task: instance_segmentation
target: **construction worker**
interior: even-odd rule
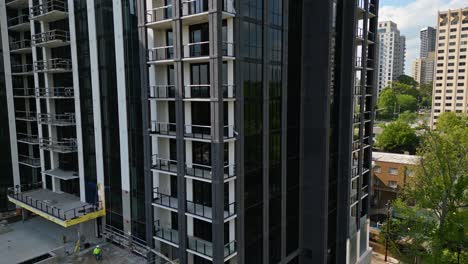
[[[94,248],[93,252],[93,256],[94,255],[97,261],[101,260],[102,256],[102,251],[99,245],[98,245]]]

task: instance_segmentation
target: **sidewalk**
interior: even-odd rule
[[[397,264],[401,262],[389,256],[388,257],[388,261],[386,262],[383,260],[385,259],[384,255],[376,252],[372,252],[372,259],[371,263],[374,264],[388,264],[386,263]]]

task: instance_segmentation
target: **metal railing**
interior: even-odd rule
[[[156,220],[155,223],[154,228],[154,232],[155,236],[165,240],[171,242],[175,244],[179,244],[178,234],[178,230],[176,230],[168,228],[164,228],[161,224],[160,220]]]
[[[71,126],[76,124],[75,113],[54,114],[48,113],[39,113],[38,116],[38,120],[40,124],[52,125],[61,126]]]
[[[184,57],[187,58],[200,57],[204,57],[209,56],[209,41],[202,41],[204,42],[189,43],[184,45]]]
[[[186,124],[185,127],[184,132],[184,136],[190,138],[211,140],[212,137],[211,132],[211,126],[196,125]]]
[[[26,155],[19,154],[18,157],[18,162],[25,164],[27,164],[31,166],[37,167],[41,166],[40,159],[40,158],[31,157]]]
[[[154,193],[153,199],[153,203],[167,207],[175,209],[179,208],[178,207],[178,202],[176,197],[173,197],[169,195],[159,192],[159,187],[155,187],[153,190],[153,195]]]
[[[152,156],[152,169],[156,169],[158,170],[170,172],[175,173],[177,172],[177,161],[175,160],[166,159],[160,158],[157,154]]]
[[[24,40],[15,41],[11,42],[10,45],[10,50],[13,51],[21,49],[24,49],[31,48],[31,40],[27,39],[22,39]]]
[[[36,183],[12,187],[8,188],[8,196],[14,199],[26,204],[47,214],[57,218],[63,221],[71,220],[84,215],[101,210],[102,209],[101,202],[99,202],[92,204],[88,204],[74,208],[66,210],[56,207],[45,202],[44,201],[35,199],[28,195],[27,191],[31,191],[40,189],[44,188],[42,182]]]
[[[212,210],[211,205],[207,204],[208,203],[202,204],[196,203],[192,201],[187,200],[186,203],[186,212],[191,214],[203,217],[207,219],[212,219]]]
[[[211,85],[209,84],[194,84],[190,85],[186,85],[184,89],[183,97],[187,99],[190,98],[211,98],[210,93]]]
[[[34,67],[35,71],[41,72],[54,71],[71,71],[72,69],[72,63],[70,59],[57,58],[53,58],[55,59],[43,60],[34,62]]]
[[[222,54],[223,56],[232,57],[234,56],[235,47],[233,42],[231,42],[223,41],[222,46]]]
[[[157,86],[153,86],[149,87],[149,93],[148,95],[150,99],[170,99],[175,98],[176,90],[176,89],[175,85],[155,85]]]
[[[185,169],[185,175],[203,179],[211,180],[212,178],[212,167],[208,165],[197,164],[191,163],[193,164],[186,164]],[[225,165],[223,168],[223,172],[224,176],[223,177],[225,180],[236,176],[236,167],[233,163],[232,165]]]
[[[151,125],[149,131],[151,134],[168,135],[175,136],[176,134],[176,124],[174,123],[170,123],[153,121],[152,120]]]
[[[155,47],[150,49],[148,49],[148,56],[147,58],[149,62],[155,61],[170,60],[174,59],[174,47],[172,46],[163,46],[159,47]]]
[[[12,18],[8,19],[7,23],[8,27],[11,27],[30,22],[29,17],[29,16],[25,14]]]
[[[32,144],[38,144],[39,142],[39,140],[38,135],[29,134],[23,133],[17,133],[17,141],[20,141]]]
[[[27,111],[15,111],[15,118],[17,119],[31,121],[37,121],[37,114],[35,112]]]
[[[163,6],[147,10],[146,15],[146,23],[152,23],[161,21],[169,19],[173,17],[172,12],[172,5],[165,5],[167,6]]]
[[[35,97],[35,88],[13,88],[13,96],[16,97]]]
[[[40,98],[73,98],[74,96],[74,88],[72,87],[55,87],[51,88],[36,88],[36,96]]]
[[[182,16],[187,16],[201,13],[208,12],[208,0],[185,0],[183,1],[182,2]],[[236,13],[234,6],[234,0],[223,0],[222,3],[222,8],[223,12],[234,14]]]
[[[233,202],[232,203],[225,205],[224,210],[224,219],[226,219],[236,214],[236,204],[237,203]]]
[[[67,3],[66,1],[56,0],[46,0],[41,3],[30,8],[30,14],[32,18],[42,15],[46,14],[53,11],[68,12],[68,8]]]
[[[67,31],[55,29],[53,30],[36,34],[32,35],[32,40],[35,45],[51,41],[56,41],[56,40],[65,42],[69,42],[70,40],[69,32]]]
[[[224,257],[227,257],[233,254],[237,251],[237,241],[235,240],[232,241],[224,245]]]
[[[19,64],[17,65],[13,65],[11,66],[11,70],[12,74],[32,74],[33,72],[33,65],[31,64]]]
[[[214,256],[213,255],[213,246],[212,242],[206,241],[196,237],[188,236],[188,244],[187,248],[201,254],[210,257]]]
[[[40,141],[40,148],[47,150],[59,152],[63,153],[67,153],[76,152],[77,150],[77,143],[75,138],[66,138],[58,140],[59,139],[45,138],[41,138]]]

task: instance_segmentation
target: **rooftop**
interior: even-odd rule
[[[372,159],[373,161],[377,161],[395,163],[404,164],[415,165],[419,164],[420,156],[404,154],[387,153],[383,152],[373,152],[372,155]]]

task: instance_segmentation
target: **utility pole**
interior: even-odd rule
[[[385,242],[385,262],[387,262],[388,254],[389,235],[390,229],[391,220],[390,211],[390,199],[387,203],[387,224]]]

